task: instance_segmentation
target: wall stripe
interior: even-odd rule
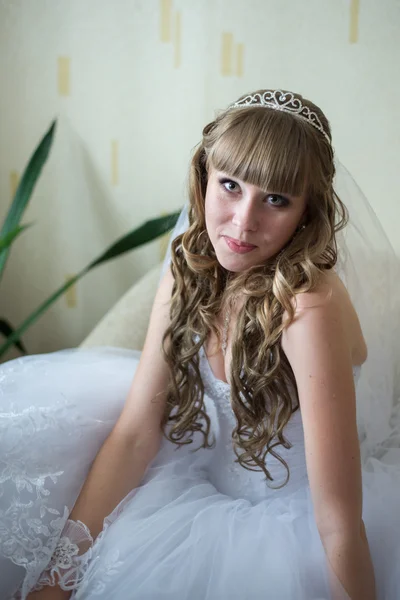
[[[174,40],[174,67],[176,68],[180,67],[181,63],[181,13],[176,11],[175,17]]]
[[[76,283],[72,285],[65,291],[65,296],[67,308],[76,308],[77,304],[77,285]],[[69,274],[64,277],[67,284],[70,280],[74,278],[74,275]]]
[[[58,91],[61,96],[66,96],[70,95],[70,57],[58,57]]]
[[[238,77],[242,77],[244,72],[244,44],[242,43],[238,43],[236,49],[236,74]]]
[[[222,39],[221,62],[221,75],[226,76],[232,75],[233,49],[233,33],[226,32],[222,34]]]
[[[358,43],[358,32],[359,16],[360,0],[351,0],[350,11],[350,24],[349,39],[350,43]]]
[[[17,188],[19,184],[19,176],[18,172],[14,171],[10,171],[10,195],[11,201],[12,201],[15,195]]]
[[[171,42],[171,30],[172,8],[172,0],[160,0],[160,38],[161,42]]]
[[[112,185],[118,185],[119,181],[119,145],[117,140],[112,140],[111,145],[111,181]]]

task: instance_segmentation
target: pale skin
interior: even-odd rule
[[[376,600],[374,574],[362,516],[361,464],[356,422],[355,392],[352,366],[361,364],[366,360],[367,350],[358,319],[345,288],[335,273],[325,275],[316,291],[298,296],[294,322],[282,334],[282,347],[295,374],[304,429],[307,469],[317,525],[329,564],[352,600]],[[164,407],[168,370],[161,353],[161,338],[168,324],[169,303],[174,282],[169,270],[162,281],[155,298],[144,348],[124,409],[116,425],[97,456],[70,517],[85,522],[95,537],[100,533],[104,519],[130,490],[139,485],[148,466],[159,450],[161,438],[160,423]],[[307,202],[305,197],[285,197],[286,203],[270,190],[264,190],[234,178],[232,184],[220,181],[228,176],[210,169],[206,198],[206,219],[207,229],[218,259],[223,266],[233,272],[240,272],[274,255],[290,240],[299,224],[303,223]],[[227,354],[223,356],[218,340],[211,335],[207,342],[206,349],[211,368],[217,378],[228,382],[231,354],[231,330],[228,335]],[[29,600],[52,600],[69,598],[70,594],[57,587],[28,595]],[[225,236],[257,246],[251,252],[240,254],[230,249]],[[332,586],[332,598],[342,600],[341,591]],[[234,310],[240,310],[239,298]],[[233,311],[231,325],[236,321]],[[222,314],[218,320],[222,326]]]

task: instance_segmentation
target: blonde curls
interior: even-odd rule
[[[170,325],[164,336],[163,347],[171,376],[163,422],[164,436],[179,445],[191,443],[194,431],[202,431],[204,447],[212,447],[210,438],[211,424],[204,405],[204,389],[199,367],[199,350],[212,331],[220,339],[221,335],[215,320],[230,298],[240,295],[244,298],[233,334],[231,368],[231,404],[237,423],[232,435],[237,460],[244,468],[263,471],[267,480],[273,480],[268,468],[268,453],[278,459],[287,470],[286,485],[290,475],[287,464],[276,451],[277,446],[292,447],[282,434],[291,416],[299,407],[295,377],[281,346],[282,331],[293,320],[296,294],[314,289],[324,271],[332,269],[337,261],[336,233],[346,225],[348,217],[346,209],[333,190],[334,165],[332,145],[318,130],[293,115],[265,108],[250,107],[225,111],[203,129],[203,138],[192,158],[189,176],[189,229],[173,241],[171,267],[174,278]],[[205,198],[209,166],[265,189],[274,189],[286,194],[298,195],[307,190],[306,228],[299,230],[284,248],[264,264],[239,273],[233,278],[219,263],[206,230],[205,217]],[[325,130],[330,138],[330,126],[324,114],[316,105],[295,94],[305,104],[319,116]]]

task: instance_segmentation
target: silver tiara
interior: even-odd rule
[[[234,108],[244,108],[250,106],[256,106],[269,108],[293,114],[309,123],[323,134],[330,144],[331,142],[330,137],[324,129],[322,124],[318,116],[315,112],[311,111],[309,107],[301,103],[300,99],[296,98],[293,93],[280,90],[266,91],[263,93],[257,93],[246,96],[228,107],[228,110]]]

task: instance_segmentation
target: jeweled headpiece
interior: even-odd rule
[[[255,93],[242,98],[228,107],[228,109],[239,108],[245,108],[250,106],[275,109],[292,114],[306,121],[321,132],[330,144],[331,139],[325,130],[317,114],[311,110],[308,106],[302,104],[301,100],[292,93],[279,90],[268,91],[261,93]]]

